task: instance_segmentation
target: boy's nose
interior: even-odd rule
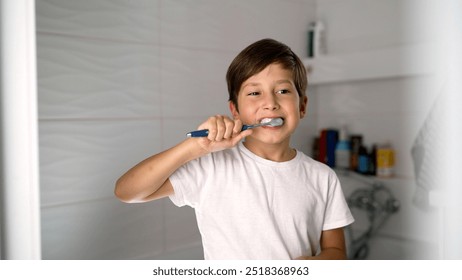
[[[264,109],[273,110],[275,110],[279,108],[279,105],[276,96],[273,94],[269,94],[265,96],[264,103],[263,105]]]

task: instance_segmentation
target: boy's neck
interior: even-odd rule
[[[283,162],[292,160],[297,154],[296,150],[290,147],[289,141],[281,143],[275,144],[270,144],[258,142],[246,139],[243,144],[250,151],[256,155],[262,158],[276,162]]]

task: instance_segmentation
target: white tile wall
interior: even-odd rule
[[[86,118],[93,117],[97,118],[118,117],[160,117],[160,70],[158,66],[160,62],[158,46],[101,40],[51,34],[39,33],[38,40],[38,59],[40,63],[38,71],[39,94],[38,99],[40,104],[39,109],[40,118]]]
[[[133,259],[148,258],[153,256],[160,255],[164,252],[164,245],[165,231],[161,225],[163,220],[162,201],[144,204],[123,204],[111,198],[106,199],[84,200],[77,203],[65,204],[59,206],[47,207],[42,207],[42,254],[45,259]]]
[[[37,16],[37,27],[40,32],[55,33],[79,37],[103,39],[109,39],[126,42],[133,41],[144,43],[160,43],[160,0],[138,0],[134,1],[112,0],[82,0],[78,1],[60,0],[37,0],[36,10]]]
[[[113,193],[115,180],[129,168],[139,162],[141,157],[161,149],[160,120],[126,120],[116,121],[81,120],[77,121],[40,121],[40,145],[41,153],[40,157],[41,177],[41,201],[44,206],[113,197]]]
[[[190,1],[152,0],[117,1],[109,0],[36,0],[38,53],[40,168],[42,212],[42,255],[44,259],[123,259],[202,258],[199,234],[192,209],[174,207],[168,199],[145,204],[127,205],[116,200],[112,193],[115,180],[129,168],[146,157],[169,147],[182,140],[186,132],[195,129],[209,114],[228,113],[225,77],[226,68],[236,54],[249,43],[265,37],[272,37],[286,43],[302,57],[305,53],[306,28],[315,15],[315,0]],[[304,121],[301,129],[294,138],[294,145],[308,151],[307,134],[315,127],[314,117]]]
[[[229,112],[227,101],[228,95],[225,77],[228,66],[233,58],[234,54],[226,52],[214,52],[206,50],[193,50],[182,48],[162,47],[162,72],[161,77],[162,83],[161,87],[162,95],[162,109],[164,118],[172,118],[198,116],[203,117],[219,114],[225,114]]]
[[[165,231],[165,237],[164,244],[168,251],[172,253],[190,249],[191,248],[196,248],[194,255],[195,258],[203,258],[202,244],[200,240],[200,236],[196,221],[195,213],[187,207],[177,207],[168,200],[164,200],[164,207]]]
[[[296,51],[300,52],[305,50],[306,29],[310,18],[314,17],[314,1],[310,0],[292,1],[271,0],[263,1],[259,0],[241,1],[185,0],[177,1],[162,1],[162,15],[168,15],[162,17],[162,43],[189,48],[198,48],[208,50],[227,50],[238,51],[258,39],[269,37],[285,42]]]

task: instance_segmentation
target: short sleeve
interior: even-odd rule
[[[329,176],[329,188],[324,222],[323,225],[323,230],[328,230],[337,228],[344,227],[354,222],[354,219],[349,208],[347,203],[339,180],[336,174],[332,170]]]
[[[174,194],[169,197],[172,202],[177,206],[181,207],[186,205],[195,208],[198,206],[207,179],[206,176],[211,170],[209,164],[210,160],[207,156],[189,162],[182,166],[171,175],[169,179],[174,189]]]

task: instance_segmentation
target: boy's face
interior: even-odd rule
[[[294,84],[292,71],[283,69],[280,64],[271,64],[260,72],[249,78],[242,84],[237,98],[238,108],[230,101],[230,108],[234,118],[239,119],[245,124],[252,124],[259,123],[268,118],[281,118],[285,121],[282,126],[274,127],[257,127],[249,138],[261,141],[265,143],[274,144],[290,140],[290,136],[295,130],[301,118],[305,116],[307,101],[306,96],[301,100]]]

